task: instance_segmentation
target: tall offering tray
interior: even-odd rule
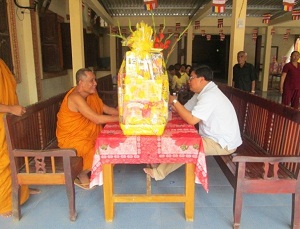
[[[162,135],[164,131],[168,118],[168,103],[169,89],[167,72],[163,56],[162,49],[153,49],[153,32],[152,28],[143,23],[137,25],[137,29],[131,35],[127,42],[127,46],[131,47],[131,51],[126,52],[125,60],[124,58],[118,74],[118,98],[120,121],[120,125],[122,130],[125,135]]]

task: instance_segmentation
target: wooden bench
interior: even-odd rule
[[[83,162],[81,157],[76,157],[76,149],[61,149],[57,147],[56,130],[57,115],[61,103],[66,93],[62,93],[47,100],[36,103],[27,107],[24,115],[20,117],[10,114],[6,114],[4,118],[6,133],[6,139],[9,153],[12,176],[12,201],[13,215],[15,219],[19,220],[21,213],[19,201],[20,197],[20,185],[60,185],[64,184],[66,188],[69,205],[69,212],[70,220],[75,221],[77,214],[75,208],[75,201],[74,180],[82,170],[83,166]]]
[[[291,228],[300,229],[300,179],[299,175],[300,163],[300,111],[274,102],[252,94],[224,85],[218,85],[222,91],[230,100],[235,108],[239,122],[243,143],[233,155],[215,157],[227,178],[235,189],[234,196],[234,228],[239,228],[240,224],[243,198],[243,193],[262,193],[279,194],[288,193],[292,194],[292,211]]]
[[[118,103],[118,100],[117,89],[115,88],[114,87],[112,79],[112,75],[108,75],[99,78],[95,81],[97,81],[97,91],[99,96],[105,104],[111,107],[117,107]]]

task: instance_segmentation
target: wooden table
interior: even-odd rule
[[[195,183],[201,183],[205,190],[208,191],[208,181],[205,157],[203,150],[202,140],[197,131],[193,126],[189,125],[173,113],[173,119],[169,121],[162,136],[124,136],[120,128],[119,123],[111,123],[106,125],[97,139],[96,144],[96,152],[94,158],[91,179],[91,187],[95,185],[103,185],[105,216],[106,221],[112,222],[114,215],[114,203],[137,202],[183,202],[185,205],[185,216],[187,221],[193,221],[194,217],[194,197]],[[181,194],[151,194],[151,183],[149,189],[150,178],[148,177],[147,193],[143,194],[115,194],[114,189],[113,164],[145,164],[156,163],[186,163],[185,193]]]

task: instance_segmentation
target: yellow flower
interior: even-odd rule
[[[132,33],[128,40],[127,44],[131,49],[134,52],[143,59],[146,57],[146,56],[150,51],[153,46],[152,33],[153,35],[153,29],[149,26],[143,22],[139,23],[141,24],[137,23],[136,27],[136,31],[132,32]]]

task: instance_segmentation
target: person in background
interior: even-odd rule
[[[273,56],[272,58],[272,62],[270,63],[269,74],[278,74],[279,66],[279,65],[276,59],[276,56]]]
[[[181,91],[186,91],[188,87],[188,82],[189,78],[187,74],[184,72],[181,73],[181,65],[178,63],[174,65],[175,69],[175,75],[173,77],[171,89],[172,94],[173,93],[177,93]]]
[[[244,51],[239,51],[237,55],[237,61],[238,63],[234,65],[233,70],[233,87],[240,89],[244,91],[250,92],[254,94],[255,92],[255,86],[256,74],[254,66],[246,61],[247,59],[247,53]]]
[[[16,92],[16,82],[14,77],[9,69],[2,59],[0,59],[0,146],[1,144],[0,151],[0,216],[5,217],[10,217],[12,214],[12,185],[10,163],[9,154],[6,141],[6,135],[4,126],[3,117],[6,113],[10,113],[18,116],[22,116],[26,111],[25,107],[18,105],[18,98]],[[29,194],[36,194],[40,193],[40,190],[34,189],[29,189],[28,186],[21,186],[20,204],[25,203],[29,197]]]
[[[58,146],[62,148],[75,148],[77,151],[77,156],[83,157],[83,170],[75,181],[75,185],[76,185],[84,189],[89,189],[89,180],[88,173],[91,171],[92,163],[95,151],[95,142],[102,129],[103,125],[109,122],[119,122],[118,109],[110,107],[104,104],[97,94],[96,85],[97,85],[94,73],[89,68],[82,68],[77,71],[76,76],[76,86],[71,89],[66,95],[63,101],[60,109],[57,115],[57,126],[56,133],[58,141]]]
[[[190,90],[195,93],[191,99],[183,106],[174,95],[169,97],[169,102],[182,119],[191,125],[199,124],[199,134],[202,136],[204,151],[206,155],[226,155],[234,153],[236,150],[242,143],[239,126],[236,113],[233,106],[226,96],[222,93],[218,87],[213,81],[213,71],[207,66],[202,66],[192,72],[189,80]],[[175,164],[161,163],[157,167],[149,168],[144,168],[144,172],[156,180],[162,180],[170,173],[178,168],[183,164]]]
[[[300,90],[300,64],[298,61],[300,57],[300,55],[298,51],[293,51],[290,58],[290,62],[284,65],[282,72],[280,83],[280,91],[282,94],[282,104],[293,107],[293,108],[297,109],[299,108]]]
[[[190,77],[191,72],[192,70],[192,66],[190,65],[186,65],[185,70],[186,68],[186,74]]]
[[[174,65],[170,65],[167,70],[168,70],[168,74],[169,86],[171,88],[173,77],[175,74],[175,69]]]

